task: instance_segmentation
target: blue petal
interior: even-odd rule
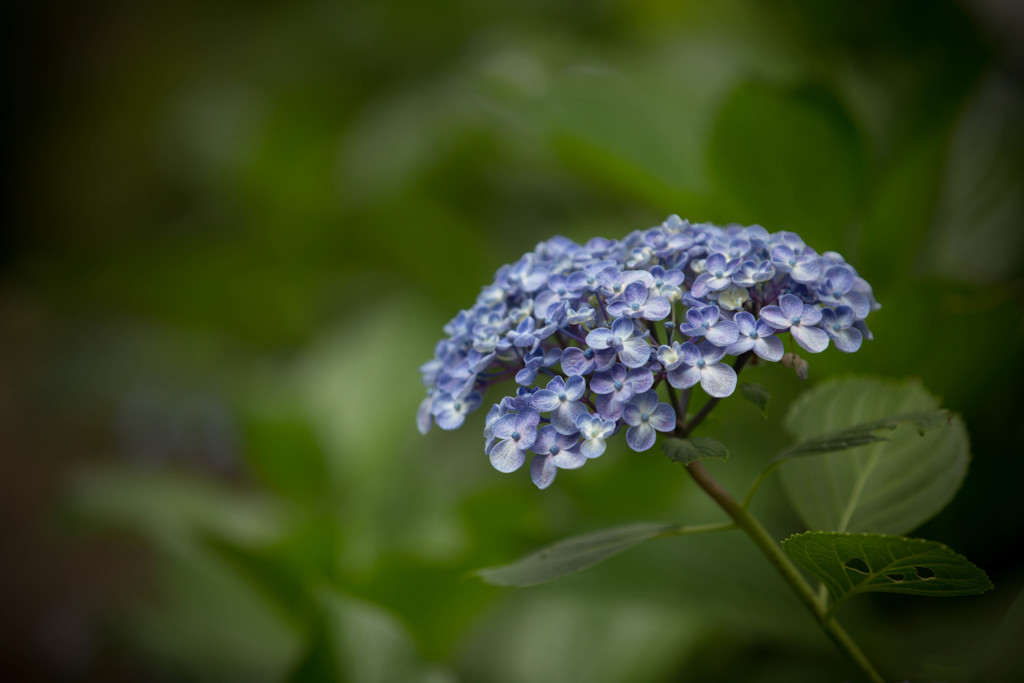
[[[554,393],[560,393],[564,391],[565,385],[563,378],[559,376],[554,376],[548,383],[545,388],[545,389]]]
[[[540,420],[539,412],[531,408],[524,408],[515,416],[515,423],[516,429],[523,433],[535,433]]]
[[[509,439],[517,429],[515,422],[516,418],[516,414],[507,414],[495,421],[491,427],[491,431],[494,436],[501,439]]]
[[[701,273],[695,280],[690,290],[691,295],[698,298],[706,296],[711,290],[708,283],[712,280],[712,276],[707,273]]]
[[[633,321],[626,318],[618,318],[613,323],[611,329],[611,333],[615,336],[623,340],[628,339],[632,337],[635,329]],[[589,334],[588,336],[588,344],[589,342]]]
[[[834,313],[835,318],[843,328],[851,326],[855,319],[855,312],[850,306],[839,306]]]
[[[542,427],[538,430],[536,440],[530,449],[536,453],[547,454],[552,446],[556,445],[558,434],[554,427],[549,424]]]
[[[818,324],[822,318],[821,310],[810,306],[804,306],[804,308],[800,318],[800,326],[810,326]]]
[[[646,285],[642,282],[638,281],[634,281],[627,285],[623,294],[623,298],[627,304],[637,303],[642,306],[648,300],[648,290]]]
[[[629,304],[621,299],[607,304],[607,310],[610,316],[614,316],[619,318],[624,317],[629,317],[631,313],[633,313]]]
[[[577,450],[563,450],[549,458],[550,462],[560,469],[566,469],[571,470],[578,469],[586,463],[587,457]]]
[[[629,427],[626,434],[626,441],[628,446],[633,450],[637,452],[642,452],[648,450],[654,445],[656,438],[656,430],[649,424],[641,424],[643,425]]]
[[[612,366],[615,362],[618,354],[611,348],[606,349],[596,350],[594,355],[595,367],[598,370],[605,370]]]
[[[849,291],[853,284],[853,274],[848,267],[842,266],[833,266],[826,271],[825,276],[827,283],[833,291],[829,292],[830,296],[837,291],[842,295]]]
[[[557,396],[553,391],[547,390],[539,390],[533,394],[533,406],[539,411],[545,412],[554,410],[560,406],[561,404]]]
[[[766,361],[776,362],[780,360],[784,354],[784,346],[781,340],[773,336],[759,338],[753,346],[755,354]]]
[[[711,326],[707,331],[705,335],[706,339],[720,346],[726,346],[737,341],[739,334],[738,328],[733,321],[723,320]]]
[[[671,305],[668,299],[662,296],[657,296],[649,299],[643,307],[643,317],[648,320],[656,321],[665,319],[671,313]]]
[[[749,337],[749,336],[741,334],[736,342],[726,347],[725,350],[728,355],[733,355],[738,356],[755,347],[755,344],[762,340]]]
[[[490,461],[493,467],[499,471],[505,473],[509,473],[515,471],[521,467],[525,461],[525,452],[517,448],[515,442],[508,440],[504,440],[497,443],[492,449],[489,455]]]
[[[695,344],[691,342],[686,342],[679,346],[679,352],[682,358],[684,364],[691,366],[696,364],[702,358],[702,354]]]
[[[821,268],[819,260],[813,257],[809,258],[801,257],[796,264],[791,270],[790,275],[794,281],[804,284],[812,284],[818,281],[821,275]]]
[[[602,270],[596,275],[597,282],[601,287],[610,291],[616,283],[621,283],[621,272],[613,265]]]
[[[787,326],[792,324],[792,318],[798,318],[803,315],[805,306],[802,300],[797,296],[790,294],[784,294],[779,301],[779,306],[782,316],[786,319]],[[765,311],[772,307],[765,307],[761,312],[762,317],[765,317]],[[768,318],[769,323],[775,325],[774,321],[770,318]]]
[[[714,365],[706,366],[701,373],[700,383],[703,390],[711,396],[719,398],[723,398],[733,394],[737,381],[737,377],[733,368],[723,363],[715,363]]]
[[[617,379],[620,381],[624,378],[625,372],[621,372],[621,377],[616,377],[615,369],[621,367],[624,371],[624,367],[617,364],[610,369],[596,372],[591,379],[590,384],[591,391],[597,394],[611,394],[614,390],[614,383]]]
[[[865,340],[871,341],[874,339],[873,335],[866,324],[863,320],[858,320],[853,324],[857,329],[861,331],[862,335]]]
[[[572,401],[560,407],[551,413],[551,423],[560,434],[567,435],[572,435],[577,433],[576,420],[579,416],[587,414],[587,408],[583,403],[576,401]]]
[[[561,356],[561,366],[566,375],[573,376],[585,374],[593,370],[594,365],[593,360],[586,359],[583,354],[583,350],[576,347],[568,347]]]
[[[630,386],[635,393],[645,392],[653,386],[653,375],[650,370],[642,368],[637,368],[627,372],[624,382]]]
[[[586,340],[587,345],[595,349],[604,349],[608,347],[612,338],[615,336],[611,330],[607,328],[598,328],[593,330],[587,335]]]
[[[753,315],[746,311],[741,311],[736,313],[733,319],[739,333],[743,335],[749,335],[750,332],[755,330],[756,321]]]
[[[593,439],[587,439],[583,440],[580,446],[580,452],[587,458],[596,458],[603,454],[606,449],[606,444],[603,438],[595,438]]]
[[[567,288],[571,291],[580,293],[594,291],[598,285],[596,278],[592,284],[588,284],[587,280],[592,276],[585,271],[578,271],[571,274],[567,281]]]
[[[714,253],[706,259],[706,272],[713,272],[717,270],[724,270],[727,265],[726,257],[720,253]]]
[[[621,416],[623,406],[623,402],[615,399],[615,395],[599,395],[595,400],[595,405],[599,415],[606,420],[617,421]]]
[[[797,344],[806,350],[813,353],[819,353],[823,351],[827,348],[829,341],[829,337],[825,331],[816,327],[807,327],[799,325],[791,327],[790,332]]]
[[[534,266],[523,278],[523,287],[526,292],[532,292],[541,288],[547,282],[548,273],[546,269],[540,266]]]
[[[774,328],[778,330],[787,330],[792,326],[791,318],[786,316],[781,307],[774,305],[770,305],[762,308],[760,312],[761,319],[765,321]]]
[[[636,394],[630,403],[635,406],[643,413],[652,413],[658,405],[658,396],[656,392],[652,390],[645,390]]]
[[[701,354],[701,356],[707,364],[717,363],[719,361],[724,357],[726,353],[725,349],[709,341],[705,341],[698,344],[698,349]]]
[[[632,338],[624,340],[622,349],[619,353],[619,358],[626,367],[633,368],[637,368],[645,364],[650,357],[651,353],[651,349],[649,344],[645,339],[637,338]]]
[[[436,420],[439,427],[446,430],[454,430],[461,426],[465,420],[465,414],[450,408],[446,408],[436,415]]]
[[[832,336],[833,341],[837,349],[844,352],[851,353],[856,351],[860,348],[863,338],[861,331],[854,327],[849,327]]]
[[[560,359],[562,352],[562,348],[554,348],[544,352],[541,362],[542,366],[549,367],[555,363]]]
[[[416,418],[418,430],[424,435],[428,433],[433,423],[433,418],[431,410],[433,397],[428,395],[421,403],[418,409]]]
[[[697,384],[701,378],[701,372],[698,368],[691,366],[684,366],[682,365],[677,368],[668,372],[667,375],[668,382],[674,387],[678,389],[687,389]]]
[[[582,397],[586,390],[586,382],[582,377],[574,376],[568,379],[564,385],[564,390],[568,399],[572,401],[576,401]]]
[[[516,383],[524,387],[532,385],[536,379],[538,372],[536,368],[525,367],[516,373],[515,380]]]
[[[465,397],[462,402],[464,403],[463,412],[466,414],[473,412],[478,409],[482,402],[482,396],[479,392],[474,392]]]
[[[672,407],[664,403],[659,403],[650,415],[650,423],[657,431],[666,432],[674,430],[676,425],[676,415]]]
[[[859,292],[853,291],[848,291],[842,298],[843,302],[849,305],[858,319],[863,319],[870,313],[871,307],[870,302],[867,296]]]
[[[553,483],[557,473],[557,467],[551,462],[549,457],[544,455],[537,455],[532,460],[530,466],[531,479],[538,488],[545,489]]]

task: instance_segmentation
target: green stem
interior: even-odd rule
[[[857,665],[872,683],[884,683],[884,680],[850,636],[828,612],[825,600],[818,596],[793,563],[757,519],[711,476],[699,461],[687,464],[687,470],[700,487],[722,508],[742,531],[747,534],[775,567],[816,619],[833,643]]]

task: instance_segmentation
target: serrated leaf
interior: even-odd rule
[[[752,403],[759,409],[763,416],[767,417],[766,407],[770,399],[770,395],[764,387],[755,383],[740,383],[739,388],[743,397]]]
[[[685,439],[671,437],[663,440],[661,446],[662,450],[668,458],[685,466],[694,461],[707,458],[727,459],[729,452],[726,446],[716,440],[705,437],[692,437]]]
[[[780,475],[785,493],[804,522],[812,530],[903,534],[922,524],[943,509],[954,496],[966,472],[969,457],[967,433],[959,417],[938,412],[938,401],[916,382],[900,382],[869,378],[849,378],[825,382],[802,394],[792,405],[786,417],[786,428],[808,449],[806,453],[790,453]],[[874,434],[877,429],[891,429],[887,441]],[[894,428],[888,424],[894,420],[908,422]],[[792,457],[813,452],[820,453],[814,457]],[[822,452],[840,447],[844,452]]]
[[[783,548],[794,560],[826,585],[832,598],[832,611],[852,596],[869,592],[884,592],[934,596],[953,596],[977,594],[993,588],[985,572],[943,544],[927,540],[877,534],[857,534],[830,532],[808,532],[785,539],[782,543]]]
[[[475,572],[486,582],[501,586],[529,586],[553,580],[591,566],[649,540],[674,533],[679,529],[678,525],[666,523],[640,523],[610,529],[562,540],[507,565],[482,569]]]
[[[795,457],[820,454],[845,450],[879,441],[888,441],[889,439],[874,433],[881,430],[892,430],[904,423],[914,424],[922,436],[929,429],[951,419],[950,413],[944,409],[903,414],[868,422],[799,443],[776,456],[773,463]]]

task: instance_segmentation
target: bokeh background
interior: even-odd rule
[[[870,319],[876,339],[856,354],[813,357],[809,382],[852,372],[918,378],[965,419],[972,437],[972,469],[955,503],[914,534],[946,543],[989,571],[998,589],[979,598],[867,598],[843,612],[847,626],[895,679],[964,681],[981,661],[990,680],[1010,680],[1015,598],[1024,586],[1021,419],[1024,336],[1024,17],[1019,3],[982,0],[919,2],[483,2],[475,0],[276,3],[272,2],[8,3],[6,227],[0,248],[0,504],[3,526],[1,666],[23,680],[292,681],[788,681],[856,678],[780,581],[739,535],[662,540],[555,584],[517,591],[487,586],[469,574],[564,536],[637,520],[717,521],[683,471],[656,453],[629,453],[622,444],[540,493],[524,473],[499,475],[482,455],[482,410],[459,432],[418,435],[412,419],[422,395],[418,372],[447,320],[470,303],[495,270],[551,235],[616,237],[660,223],[667,215],[796,231],[818,250],[840,250],[874,286],[883,308]],[[749,371],[774,394],[767,421],[741,400],[725,401],[706,431],[732,447],[731,461],[709,466],[736,491],[789,439],[779,423],[802,384],[779,367]],[[773,481],[755,507],[779,538],[799,527]]]

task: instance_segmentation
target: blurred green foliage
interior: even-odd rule
[[[469,571],[505,562],[562,536],[653,518],[694,524],[720,520],[676,466],[659,455],[616,448],[544,492],[492,470],[482,452],[482,411],[460,432],[417,435],[418,371],[448,319],[471,302],[495,269],[552,235],[614,237],[659,223],[667,215],[796,231],[819,250],[840,250],[873,285],[884,308],[871,318],[875,339],[854,356],[830,352],[812,359],[810,382],[850,371],[919,379],[965,421],[973,443],[971,471],[952,506],[916,534],[947,543],[990,572],[997,591],[933,604],[892,595],[851,607],[844,618],[894,678],[961,680],[987,646],[989,672],[1012,671],[1005,629],[986,645],[1024,582],[1016,550],[1024,540],[1019,498],[1024,310],[1020,226],[1024,211],[1024,97],[1012,19],[995,3],[537,2],[509,5],[453,0],[427,5],[392,2],[18,4],[11,9],[12,183],[0,294],[4,384],[0,412],[11,433],[5,493],[12,518],[8,662],[35,676],[74,679],[440,681],[834,681],[854,676],[756,551],[735,535],[669,538],[552,585],[514,591],[483,585]],[[730,447],[730,461],[709,466],[736,493],[788,442],[779,421],[802,385],[779,367],[749,371],[772,395],[767,422],[744,400],[725,401],[705,430]],[[800,525],[771,481],[757,500],[758,513],[780,539]]]

